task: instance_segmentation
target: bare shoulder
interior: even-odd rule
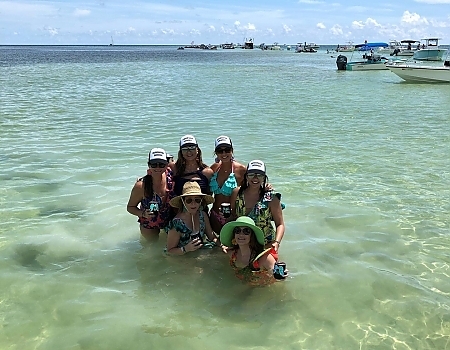
[[[206,177],[211,178],[214,173],[214,171],[210,168],[212,167],[207,167],[205,168],[204,168],[202,172]]]
[[[214,171],[212,172],[216,172],[220,165],[220,163],[215,163],[210,166],[210,168]]]

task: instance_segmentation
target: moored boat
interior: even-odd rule
[[[416,50],[413,55],[413,59],[417,60],[432,61],[441,61],[444,55],[447,51],[447,49],[443,49],[439,47],[439,38],[426,38],[421,40],[423,43],[419,50]]]
[[[421,83],[450,83],[450,62],[447,54],[447,58],[442,66],[430,65],[419,65],[412,62],[396,62],[390,63],[386,65],[389,70],[404,80],[408,82]]]
[[[374,52],[374,50],[380,47],[388,47],[387,43],[380,42],[370,43],[365,42],[364,44],[355,45],[355,49],[362,53],[361,59],[352,61],[353,53],[350,62],[347,62],[347,57],[343,55],[338,55],[336,62],[338,70],[360,71],[379,70],[387,70],[386,63],[388,59]]]

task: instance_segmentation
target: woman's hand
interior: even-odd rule
[[[196,238],[192,240],[187,244],[186,243],[185,248],[186,252],[190,252],[195,251],[201,248],[204,245],[200,242],[202,241],[198,238]]]

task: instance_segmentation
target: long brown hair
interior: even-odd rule
[[[242,194],[248,187],[248,181],[247,177],[248,173],[248,170],[245,171],[243,182],[238,192],[238,195],[242,195]],[[262,186],[260,186],[259,191],[259,199],[260,201],[263,197],[266,191],[266,184],[268,181],[268,177],[266,174],[263,183],[262,181]]]
[[[251,263],[256,257],[258,255],[264,250],[264,246],[259,243],[254,232],[250,227],[249,229],[251,230],[249,246],[251,251],[249,263]],[[236,251],[239,249],[239,245],[237,243],[233,245],[232,249]]]
[[[185,175],[186,163],[180,147],[178,152],[178,156],[177,160],[175,164],[176,168],[176,173],[175,175],[179,177],[183,177]],[[203,162],[202,157],[202,153],[201,149],[200,149],[197,144],[197,152],[198,150],[196,161],[197,159],[197,163],[201,170],[207,167],[207,165]]]
[[[144,191],[144,197],[149,198],[153,198],[153,181],[152,176],[147,174],[143,177]],[[148,166],[150,167],[150,162],[148,162]]]

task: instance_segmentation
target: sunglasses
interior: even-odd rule
[[[167,167],[167,164],[165,163],[150,163],[150,167],[153,168],[163,168]]]
[[[234,235],[239,234],[249,235],[253,232],[250,228],[246,227],[236,227],[233,229],[233,233]]]
[[[264,180],[265,176],[264,174],[254,173],[247,173],[247,177],[253,179],[251,178],[257,177],[258,180]]]
[[[231,147],[226,147],[222,148],[219,148],[215,150],[216,155],[217,154],[225,153],[229,153],[233,150],[232,149]]]
[[[194,203],[200,204],[202,200],[202,198],[187,198],[184,200],[186,204],[190,204],[194,201],[196,202]]]
[[[186,152],[196,150],[197,146],[188,146],[186,147],[182,147],[181,150],[182,152]]]

